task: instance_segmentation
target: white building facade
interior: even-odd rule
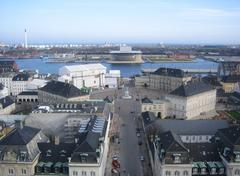
[[[59,81],[64,82],[70,83],[77,87],[78,88],[86,87],[93,88],[97,88],[104,87],[105,83],[106,67],[105,67],[101,64],[82,64],[80,65],[64,66],[59,69],[59,73],[60,77],[58,79]]]

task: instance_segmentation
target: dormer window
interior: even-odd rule
[[[225,146],[223,156],[227,157],[229,154],[230,150],[227,146],[226,148]]]
[[[66,156],[66,151],[65,150],[61,150],[60,152],[60,156]]]
[[[82,163],[86,163],[87,161],[88,154],[86,153],[82,153],[81,152],[80,157]]]
[[[27,152],[25,151],[21,151],[20,153],[19,160],[22,161],[26,161],[27,157]]]
[[[47,156],[52,156],[52,151],[51,150],[47,150],[46,155]]]
[[[173,157],[174,161],[172,162],[177,163],[181,163],[181,154],[173,154]]]

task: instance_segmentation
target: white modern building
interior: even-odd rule
[[[68,83],[72,84],[78,88],[86,87],[93,88],[97,88],[104,87],[105,83],[106,67],[101,64],[82,64],[78,65],[74,65],[61,67],[59,70],[59,74],[60,76],[58,79],[59,81]]]

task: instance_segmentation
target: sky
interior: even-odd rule
[[[160,43],[183,44],[240,44],[240,0],[40,0],[36,1],[30,0],[0,0],[0,42],[12,44],[24,43],[24,30],[26,27],[28,34],[28,44],[63,43],[103,43],[107,42],[114,43]]]

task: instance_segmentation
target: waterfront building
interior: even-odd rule
[[[59,74],[60,76],[58,79],[59,81],[68,83],[72,84],[78,88],[80,89],[84,87],[93,88],[100,88],[105,86],[105,79],[106,71],[106,67],[101,64],[83,64],[79,65],[74,65],[61,67],[59,70]]]
[[[11,94],[15,96],[22,92],[26,90],[27,86],[32,79],[32,78],[29,74],[25,73],[20,73],[16,75],[12,78],[11,93]]]
[[[240,75],[240,61],[236,59],[232,59],[234,60],[226,61],[222,61],[219,63],[218,70],[218,75],[221,76],[237,75]]]
[[[168,68],[160,68],[155,71],[143,77],[142,79],[138,78],[137,77],[137,81],[136,85],[140,85],[151,88],[152,89],[158,89],[169,92],[177,88],[183,84],[186,83],[192,79],[192,77],[184,72],[184,71],[180,69]]]
[[[221,80],[222,87],[226,94],[227,93],[231,93],[236,91],[236,92],[240,91],[240,75],[230,75],[228,76],[223,76]]]
[[[150,78],[150,83],[149,87],[154,89],[158,89],[166,91],[171,91],[177,88],[183,84],[186,83],[191,80],[192,77],[186,74],[183,70],[171,68],[159,68],[154,72],[149,74]]]
[[[89,99],[89,90],[85,89],[79,89],[73,85],[72,84],[56,81],[50,81],[52,82],[48,82],[47,85],[46,85],[38,90],[38,99],[40,103],[45,104],[68,103],[66,102],[75,102],[87,100]]]
[[[34,175],[35,171],[35,167],[38,161],[38,160],[40,153],[39,149],[37,145],[38,142],[47,142],[48,138],[38,129],[26,126],[22,126],[24,125],[19,121],[15,123],[16,128],[14,129],[4,137],[0,140],[0,176],[22,176],[20,175],[30,176]]]
[[[12,113],[15,109],[15,102],[8,96],[1,98],[0,101],[0,115],[4,115],[11,114],[11,111]]]
[[[166,101],[167,99],[170,103],[170,115],[175,118],[186,119],[190,119],[201,115],[206,113],[210,111],[214,111],[215,110],[216,100],[216,89],[209,85],[204,83],[201,81],[191,81],[186,84],[182,85],[169,93],[170,94],[166,95]]]
[[[156,116],[160,118],[164,118],[168,116],[170,114],[168,114],[169,112],[170,102],[165,100],[153,100],[146,97],[141,100],[141,112],[145,112],[150,111],[148,112],[153,112],[155,115]]]
[[[130,63],[143,63],[142,57],[142,53],[141,51],[133,50],[132,51],[132,47],[128,46],[120,46],[120,50],[116,51],[112,51],[110,52],[111,56],[111,60],[108,62],[113,64],[116,63],[116,64],[119,63],[128,64],[128,63],[132,64]]]
[[[12,72],[16,72],[18,71],[16,62],[15,61],[7,60],[0,60],[0,74],[5,73]]]

